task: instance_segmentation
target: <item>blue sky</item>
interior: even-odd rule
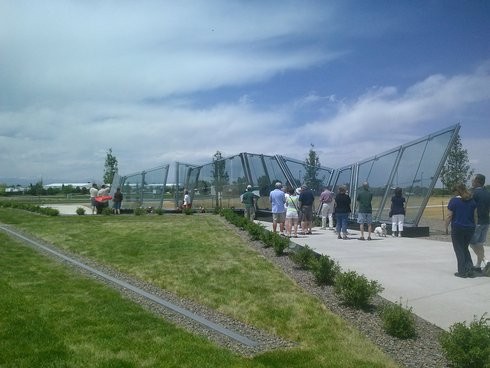
[[[33,180],[101,181],[106,151],[111,148],[118,161],[121,175],[173,162],[207,163],[218,149],[226,156],[242,152],[277,154],[304,159],[313,143],[323,165],[338,168],[460,122],[463,146],[468,150],[472,168],[490,177],[489,145],[490,141],[490,0],[372,1],[128,1],[70,1],[52,0],[45,2],[0,0],[0,178],[25,178]]]

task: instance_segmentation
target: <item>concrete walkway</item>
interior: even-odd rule
[[[301,246],[307,245],[319,254],[324,254],[338,261],[344,271],[352,270],[365,275],[368,279],[380,282],[384,289],[381,295],[386,299],[395,302],[402,301],[403,304],[413,308],[413,312],[424,319],[446,330],[456,322],[471,322],[475,315],[478,319],[485,313],[490,313],[490,277],[480,277],[464,279],[455,277],[456,267],[456,259],[451,243],[417,238],[398,238],[373,236],[371,241],[359,241],[360,231],[349,230],[349,240],[338,239],[334,231],[314,228],[312,234],[290,239]],[[271,223],[261,222],[268,230],[272,227]],[[490,254],[490,248],[486,246],[486,253]]]
[[[55,209],[59,211],[61,215],[77,215],[76,210],[81,207],[85,210],[85,215],[92,215],[92,210],[90,205],[88,204],[44,204],[46,205],[42,205],[42,207],[49,207]]]

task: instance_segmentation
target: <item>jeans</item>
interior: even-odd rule
[[[347,234],[347,227],[348,213],[337,213],[335,214],[336,218],[336,230],[338,235],[342,234],[341,233],[341,231],[344,235]]]

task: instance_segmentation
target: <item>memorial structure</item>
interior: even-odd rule
[[[313,167],[300,160],[279,155],[268,155],[244,152],[202,165],[196,165],[178,162],[173,164],[173,169],[169,164],[137,173],[123,176],[116,175],[112,187],[113,192],[117,186],[122,189],[125,199],[123,203],[126,208],[140,207],[169,210],[174,210],[180,206],[184,190],[188,190],[191,195],[194,209],[200,208],[211,209],[217,207],[241,208],[240,197],[248,185],[252,185],[254,191],[261,197],[258,201],[258,209],[267,212],[269,205],[268,196],[276,181],[280,181],[285,185],[295,188],[306,182],[318,197],[324,186],[330,186],[336,192],[340,185],[346,185],[351,198],[356,198],[357,192],[364,181],[368,181],[373,195],[373,221],[390,223],[389,215],[390,201],[395,187],[401,187],[407,201],[406,226],[417,227],[432,191],[437,181],[450,149],[460,129],[460,125],[456,124],[447,128],[390,150],[340,168],[332,168],[324,166]],[[357,210],[355,200],[353,206],[352,219],[356,218]],[[173,175],[168,175],[172,168]]]

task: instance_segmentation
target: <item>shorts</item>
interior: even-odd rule
[[[113,202],[113,209],[119,210],[121,207],[121,202]]]
[[[302,206],[302,208],[301,208],[303,216],[302,215],[302,220],[306,222],[311,222],[313,218],[313,215],[312,206]]]
[[[90,198],[91,202],[91,206],[94,207],[98,206],[97,205],[97,202],[95,198],[96,197],[92,197]]]
[[[489,224],[485,224],[481,225],[480,224],[476,226],[474,234],[470,242],[470,244],[477,245],[481,244],[482,246],[486,241],[486,239],[489,227]]]
[[[284,223],[285,221],[285,212],[280,212],[282,213],[274,213],[272,214],[273,218],[273,222],[274,221],[277,223]]]
[[[372,213],[358,213],[358,221],[357,219],[358,224],[364,224],[364,223],[368,224],[372,224]]]

